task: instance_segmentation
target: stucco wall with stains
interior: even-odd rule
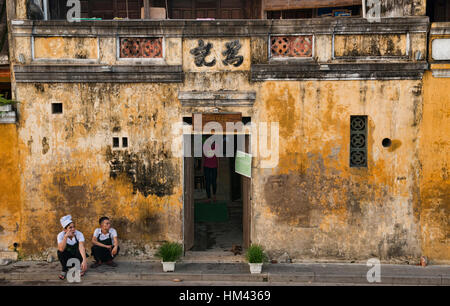
[[[0,250],[13,250],[13,244],[19,240],[21,213],[21,196],[22,192],[20,179],[19,156],[19,144],[17,128],[16,124],[0,124],[0,163],[1,167],[0,174],[0,244]]]
[[[450,253],[450,225],[449,221],[450,211],[450,179],[449,166],[450,138],[449,134],[450,118],[450,95],[448,89],[450,85],[450,78],[435,78],[430,70],[424,76],[423,84],[424,94],[423,118],[420,128],[420,148],[419,152],[422,174],[420,185],[420,225],[423,254],[437,260],[449,261]]]
[[[19,137],[25,145],[21,155],[23,195],[22,247],[24,252],[36,253],[52,246],[55,234],[59,229],[58,217],[71,212],[82,231],[88,234],[92,232],[98,217],[104,214],[113,216],[114,225],[120,232],[123,240],[130,244],[130,250],[152,246],[156,242],[168,239],[182,240],[182,161],[171,156],[172,131],[171,124],[181,120],[181,110],[176,95],[180,89],[216,90],[227,88],[233,90],[253,89],[258,93],[252,116],[252,122],[278,122],[280,126],[279,166],[274,169],[260,169],[258,158],[254,161],[252,241],[263,244],[274,255],[286,251],[294,258],[357,258],[375,256],[385,259],[416,256],[420,254],[417,207],[418,199],[418,174],[417,137],[422,107],[421,81],[370,81],[266,82],[252,87],[233,73],[209,75],[213,81],[200,73],[187,74],[184,88],[170,85],[127,84],[19,85],[17,89],[21,116]],[[369,164],[367,169],[349,169],[349,115],[369,115]],[[112,139],[116,136],[129,138],[129,149],[111,149]],[[63,102],[64,114],[51,114],[51,102]],[[381,142],[386,136],[394,142],[391,148],[382,148]],[[198,108],[188,110],[196,113]]]
[[[112,217],[114,227],[119,231],[126,253],[151,248],[147,243],[168,240],[182,241],[182,193],[181,160],[172,156],[171,145],[172,135],[169,126],[161,123],[178,121],[179,106],[175,98],[176,90],[169,85],[117,84],[23,84],[17,87],[16,97],[20,102],[19,138],[22,144],[20,158],[23,207],[22,211],[21,250],[27,254],[38,254],[54,246],[56,234],[61,230],[59,219],[63,215],[72,214],[77,226],[87,237],[91,237],[99,217],[106,215]],[[120,146],[122,146],[122,137],[128,137],[128,148],[112,148],[114,137],[120,137]],[[51,114],[51,103],[63,103],[63,114]]]
[[[253,185],[253,241],[262,244],[276,256],[286,251],[295,258],[339,258],[344,259],[376,257],[386,259],[418,256],[420,252],[418,206],[418,179],[420,173],[418,151],[418,133],[422,115],[422,81],[406,81],[362,81],[266,82],[262,86],[257,104],[257,117],[259,121],[279,122],[280,139],[278,168],[270,169],[255,169]],[[368,168],[349,168],[350,129],[350,115],[368,115]],[[392,139],[392,146],[388,148],[381,146],[384,138]]]
[[[444,93],[436,94],[444,85],[444,81],[436,82],[426,75],[425,79],[273,81],[250,82],[252,64],[277,64],[269,56],[268,36],[240,37],[235,33],[226,37],[200,36],[218,47],[233,39],[241,38],[245,62],[238,69],[222,65],[212,68],[194,66],[190,51],[198,42],[197,35],[169,34],[164,40],[165,51],[162,60],[122,59],[118,57],[117,36],[99,35],[98,39],[88,35],[91,27],[73,31],[78,39],[46,37],[39,30],[23,27],[11,42],[13,65],[58,64],[65,63],[113,65],[181,65],[184,79],[181,83],[34,83],[19,82],[13,84],[19,117],[17,137],[20,190],[14,198],[21,210],[19,232],[5,240],[5,246],[17,238],[24,255],[40,255],[55,247],[55,235],[60,231],[59,217],[71,213],[78,228],[90,238],[100,216],[109,215],[123,242],[125,254],[150,253],[159,242],[166,240],[183,241],[183,159],[173,155],[172,148],[179,135],[172,130],[172,125],[195,112],[238,112],[251,117],[253,123],[275,122],[279,124],[279,163],[274,169],[261,168],[261,160],[257,155],[253,162],[251,241],[262,244],[273,258],[287,251],[292,258],[364,259],[376,256],[384,260],[416,258],[422,254],[441,260],[448,259],[448,176],[445,171],[447,158],[434,159],[426,148],[431,146],[443,154],[447,139],[444,132],[435,131],[435,125],[445,124],[446,116],[435,119],[437,112],[446,107]],[[418,31],[400,33],[344,35],[318,34],[314,37],[315,49],[309,63],[390,62],[412,63],[425,60],[426,33]],[[212,92],[222,90],[256,92],[254,106],[205,107],[183,107],[178,98],[179,91]],[[350,115],[368,115],[368,168],[349,167]],[[112,148],[113,137],[128,138],[128,148]],[[51,114],[51,103],[63,103],[63,114]],[[387,149],[380,144],[385,137],[393,142]],[[34,59],[30,36],[39,37],[40,43],[34,43]],[[211,53],[220,61],[222,49],[216,49]],[[19,0],[16,9],[23,15],[23,6]],[[89,56],[78,56],[80,50]]]

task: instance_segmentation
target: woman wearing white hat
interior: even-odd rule
[[[57,255],[60,262],[62,266],[62,271],[58,278],[65,279],[68,270],[67,263],[70,258],[77,258],[81,263],[81,276],[83,276],[87,268],[87,264],[86,253],[84,243],[85,240],[83,235],[80,231],[76,230],[71,216],[67,215],[60,219],[61,224],[64,229],[63,231],[59,233],[57,237],[58,247]]]

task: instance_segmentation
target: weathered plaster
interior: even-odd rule
[[[317,62],[325,62],[323,63],[330,62],[332,59],[332,52],[333,54],[332,45],[332,36],[326,35],[319,35],[315,36],[315,56],[317,60]]]
[[[98,59],[98,51],[99,47],[97,38],[81,37],[34,37],[34,57],[37,59]]]
[[[176,92],[171,85],[125,84],[121,85],[101,84],[94,85],[80,84],[22,84],[17,87],[17,99],[21,101],[20,108],[19,137],[22,145],[20,161],[22,167],[21,184],[24,188],[23,195],[23,224],[21,229],[22,251],[27,254],[36,254],[54,246],[55,236],[60,229],[59,218],[66,214],[72,214],[78,225],[87,237],[91,236],[97,220],[101,215],[111,215],[114,226],[121,234],[121,239],[131,245],[129,252],[165,240],[182,240],[182,196],[181,159],[172,156],[171,145],[173,136],[170,127],[156,122],[174,122],[179,119]],[[129,149],[111,150],[113,136],[128,136]],[[63,114],[51,114],[51,102],[63,103]]]
[[[19,242],[19,234],[21,215],[21,192],[19,160],[19,152],[17,128],[15,124],[0,124],[0,166],[1,164],[0,178],[0,250],[12,250],[14,242]]]
[[[450,97],[448,89],[450,85],[450,78],[434,78],[431,72],[427,72],[424,77],[424,94],[423,119],[420,125],[420,143],[419,156],[421,164],[421,170],[420,198],[421,202],[420,209],[420,221],[421,237],[423,254],[433,259],[448,262],[450,258],[450,225],[449,221],[450,211],[450,174],[449,165],[450,137],[448,132],[450,124]]]
[[[8,195],[8,203],[18,203],[2,207],[0,218],[4,218],[8,235],[1,240],[7,247],[18,238],[23,255],[39,254],[55,246],[55,235],[60,231],[59,218],[68,213],[73,215],[78,227],[89,240],[100,215],[110,215],[126,248],[123,253],[133,254],[138,250],[148,250],[163,240],[182,241],[183,192],[182,159],[172,154],[172,145],[181,148],[171,124],[182,122],[182,117],[198,112],[242,112],[243,116],[251,116],[252,122],[278,122],[280,127],[279,164],[275,169],[262,169],[259,156],[254,159],[252,190],[252,241],[264,245],[272,256],[287,251],[292,258],[365,258],[400,259],[427,255],[431,259],[448,260],[448,182],[445,128],[447,122],[445,80],[438,83],[428,75],[423,82],[417,76],[415,80],[270,81],[250,82],[251,64],[268,64],[268,34],[295,34],[298,29],[315,35],[315,61],[341,63],[332,59],[332,35],[336,33],[338,54],[355,56],[359,62],[375,56],[403,56],[396,64],[420,70],[406,64],[415,61],[416,50],[425,54],[427,21],[416,17],[382,21],[369,27],[367,22],[357,18],[332,20],[225,21],[221,27],[213,22],[167,21],[168,27],[161,23],[131,21],[119,27],[112,21],[85,23],[67,25],[61,22],[34,23],[14,28],[17,34],[12,41],[13,64],[29,64],[31,60],[31,36],[65,32],[84,37],[98,36],[100,43],[99,64],[120,65],[126,63],[117,59],[116,35],[165,35],[165,64],[183,66],[184,83],[159,84],[129,83],[13,83],[15,98],[20,101],[17,141],[18,155],[11,150],[15,138],[11,130],[4,132],[12,136],[1,146],[0,157],[19,164],[1,172],[1,176],[20,182],[14,195]],[[178,99],[179,92],[216,92],[223,91],[256,92],[254,107],[182,107]],[[199,37],[217,47],[234,39],[240,40],[245,61],[240,67],[223,66],[220,48],[212,50],[217,62],[213,68],[195,66],[190,50],[197,45]],[[368,169],[349,168],[349,121],[351,115],[367,115],[369,119]],[[383,69],[388,70],[392,61],[376,58],[365,69],[376,78]],[[421,15],[425,2],[405,0],[411,13],[397,13]],[[128,137],[129,149],[112,149],[112,137]],[[63,102],[64,114],[51,115],[51,102]],[[24,18],[24,0],[17,2],[18,18]],[[72,59],[77,52],[71,47],[60,59]],[[392,147],[384,148],[381,144],[383,137],[392,139]],[[367,34],[350,37],[345,33],[361,33],[361,29],[368,29]],[[21,221],[17,232],[13,226],[19,215]],[[287,64],[269,64],[283,69]],[[354,65],[352,71],[358,71],[362,65]],[[25,62],[17,61],[21,52]],[[410,33],[410,46],[405,33]],[[409,46],[410,56],[404,57]],[[20,176],[13,171],[20,168]],[[133,68],[142,65],[139,60]]]
[[[384,34],[382,35],[336,35],[334,41],[334,53],[336,57],[346,57],[383,56],[405,56],[407,49],[407,39],[405,34]]]
[[[363,258],[376,257],[384,259],[419,256],[421,247],[418,241],[418,216],[414,214],[418,204],[417,185],[418,165],[417,146],[418,126],[422,102],[420,81],[361,81],[329,82],[320,81],[316,82],[267,82],[262,85],[257,115],[258,121],[280,122],[280,162],[276,169],[255,169],[253,185],[253,242],[261,243],[274,254],[286,251],[295,258]],[[350,115],[369,115],[368,169],[349,168],[349,127]],[[384,137],[390,137],[397,144],[389,149],[382,147],[381,142]]]
[[[166,38],[164,42],[165,46],[165,60],[168,65],[182,65],[182,58],[183,60],[182,51],[182,39],[180,38]]]

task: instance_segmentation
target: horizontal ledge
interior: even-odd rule
[[[398,17],[380,18],[380,22],[369,22],[367,19],[359,17],[345,18],[321,18],[289,19],[228,19],[206,20],[180,19],[141,19],[119,20],[85,20],[78,22],[69,22],[66,20],[13,20],[11,25],[15,27],[32,26],[60,26],[64,24],[74,26],[89,26],[96,25],[110,27],[132,27],[140,25],[145,26],[162,26],[164,25],[177,27],[185,25],[186,26],[190,25],[197,26],[200,24],[205,25],[219,26],[228,25],[265,25],[269,26],[284,25],[295,25],[299,24],[304,25],[318,25],[322,24],[331,25],[340,25],[363,24],[369,25],[396,24],[407,24],[418,23],[429,24],[429,18],[425,16],[408,16],[406,17]]]
[[[179,92],[178,98],[180,101],[183,107],[189,107],[193,106],[200,107],[215,107],[238,106],[253,106],[256,99],[256,92],[252,92],[232,91],[224,90],[222,91],[207,92],[185,91]]]
[[[286,80],[375,80],[404,79],[422,79],[424,71],[428,68],[427,62],[419,62],[417,63],[337,63],[323,64],[311,63],[282,65],[268,64],[262,64],[252,65],[251,70],[251,81]]]
[[[112,72],[129,73],[133,73],[137,72],[142,73],[153,73],[162,72],[171,73],[182,72],[182,67],[179,65],[114,65],[56,65],[14,65],[14,72],[32,72],[36,73],[57,72],[73,72],[96,73]]]
[[[14,66],[14,70],[16,82],[20,83],[37,82],[45,83],[50,82],[117,82],[121,83],[134,82],[144,82],[179,83],[184,81],[184,75],[181,66],[168,66],[156,65],[152,66],[136,65],[119,65],[115,66],[93,65],[24,65],[22,66]]]
[[[417,63],[344,63],[322,64],[312,63],[283,65],[263,64],[252,65],[251,70],[251,81],[257,81],[280,80],[373,80],[406,79],[422,79],[424,71],[428,68],[427,62],[419,62]]]
[[[311,72],[301,73],[303,72],[295,73],[283,73],[251,74],[251,81],[255,82],[260,81],[275,81],[279,80],[288,81],[316,81],[327,80],[331,81],[348,80],[419,80],[423,78],[423,73],[417,72],[412,72],[404,73],[393,71],[386,72],[378,72],[342,73]]]
[[[230,91],[228,90],[221,91],[207,92],[187,91],[183,91],[179,92],[178,99],[181,100],[243,100],[254,101],[256,98],[256,93],[254,92]]]
[[[250,67],[252,72],[296,72],[303,71],[307,72],[328,71],[338,72],[341,71],[345,72],[350,71],[417,71],[423,71],[428,69],[428,62],[419,62],[389,63],[384,61],[380,63],[361,63],[356,62],[348,63],[313,63],[309,62],[295,63],[291,60],[284,62],[280,60],[275,63],[265,64],[254,64]]]
[[[370,33],[379,32],[384,33],[399,32],[428,32],[429,17],[415,16],[413,17],[391,18],[381,18],[381,22],[370,22],[363,18],[323,18],[301,19],[269,20],[265,19],[253,20],[247,19],[229,20],[113,20],[71,22],[54,20],[46,21],[16,20],[12,21],[13,35],[26,35],[65,34],[70,33],[75,36],[82,34],[99,36],[135,34],[144,35],[158,35],[192,37],[217,36],[253,36],[275,34],[292,34],[301,33],[324,34],[349,33]]]

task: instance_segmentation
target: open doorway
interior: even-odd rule
[[[193,251],[205,251],[209,250],[216,251],[224,251],[238,248],[242,248],[243,236],[242,218],[243,214],[243,206],[241,194],[242,182],[240,175],[234,172],[234,157],[225,157],[226,142],[230,141],[230,137],[237,137],[234,135],[224,135],[222,138],[223,157],[208,158],[206,157],[194,157],[194,242]],[[212,135],[202,135],[205,140]],[[210,170],[211,174],[204,170],[208,166],[213,166],[205,170]],[[214,159],[216,163],[214,166]],[[209,162],[213,164],[206,164]]]
[[[220,135],[222,155],[218,154],[216,159],[217,165],[215,187],[211,176],[205,173],[205,166],[212,166],[207,164],[206,156],[184,157],[184,230],[185,250],[217,252],[241,252],[249,245],[250,225],[250,179],[235,172],[235,154],[238,147],[238,137],[242,137],[245,148],[248,148],[249,135]],[[194,145],[194,135],[185,135],[185,142],[190,140]],[[226,154],[227,143],[232,149],[233,155]],[[212,135],[196,135],[202,137],[202,143]],[[211,191],[208,197],[207,186]]]

